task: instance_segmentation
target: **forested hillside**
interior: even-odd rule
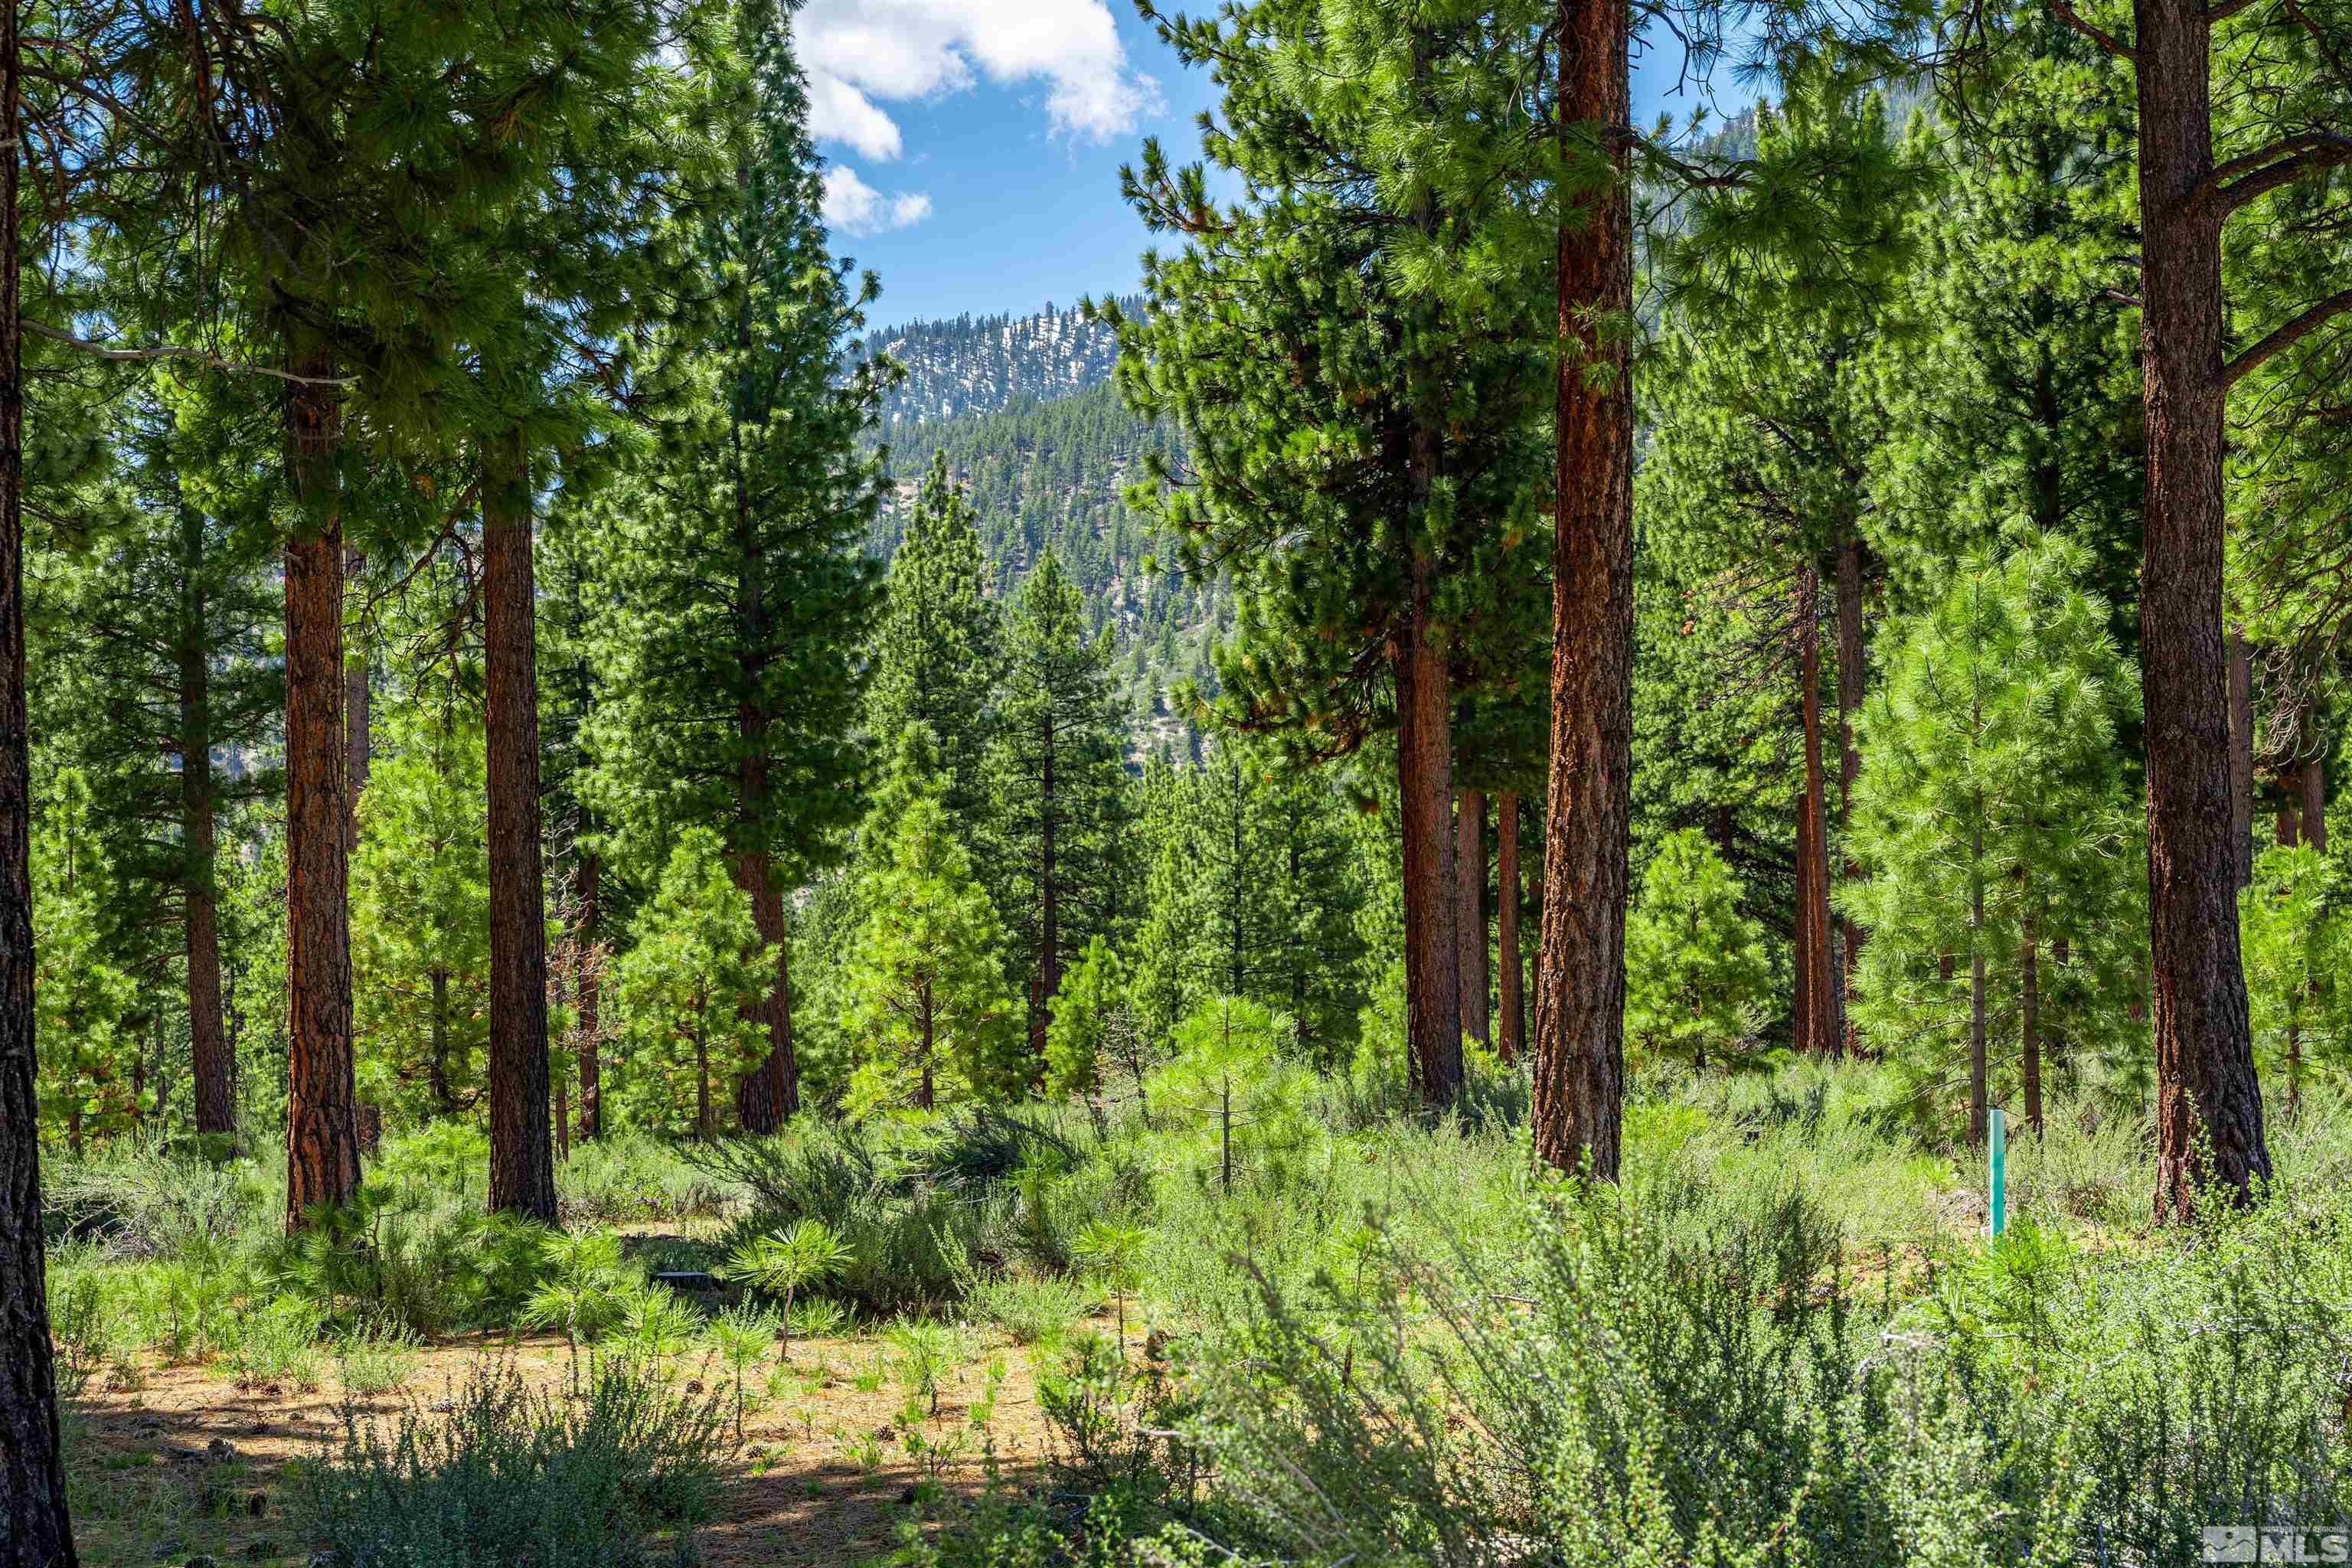
[[[856,354],[866,360],[886,354],[906,369],[906,380],[880,404],[879,437],[895,442],[904,437],[907,427],[1006,408],[1024,399],[1050,398],[1081,391],[1108,379],[1118,353],[1115,334],[1074,306],[1061,307],[1048,301],[1038,313],[1024,316],[999,315],[918,321],[863,337]]]
[[[1194,750],[1198,731],[1171,707],[1177,690],[1187,683],[1214,690],[1212,648],[1231,626],[1231,606],[1213,578],[1196,581],[1156,551],[1151,523],[1127,505],[1126,488],[1143,479],[1147,455],[1179,461],[1181,444],[1164,423],[1144,421],[1126,406],[1109,383],[1098,380],[1076,391],[1053,396],[1017,395],[1000,407],[924,423],[899,419],[887,423],[894,491],[881,511],[876,543],[886,556],[897,550],[921,475],[940,458],[970,495],[993,595],[1002,598],[1049,552],[1056,556],[1083,595],[1091,625],[1110,629],[1117,648],[1116,677],[1140,746]],[[1008,362],[1024,385],[1045,379],[1037,355],[1049,352],[1016,331],[1024,347]],[[1066,316],[1027,318],[1028,324],[1072,321]]]

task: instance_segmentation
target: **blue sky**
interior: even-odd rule
[[[835,250],[880,273],[884,290],[873,323],[1067,306],[1081,295],[1132,289],[1149,237],[1118,196],[1117,172],[1155,133],[1180,160],[1197,152],[1196,115],[1212,99],[1206,71],[1185,69],[1135,16],[1129,0],[807,0],[796,22],[801,57],[812,80],[814,126],[828,164],[828,205]],[[1690,91],[1674,97],[1675,62],[1654,50],[1636,66],[1636,121],[1648,121],[1663,109],[1681,119],[1696,103]],[[1727,108],[1749,96],[1724,84],[1717,100]]]

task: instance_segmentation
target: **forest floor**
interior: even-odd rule
[[[937,1413],[919,1429],[925,1441],[956,1450],[950,1458],[911,1453],[899,1422],[908,1396],[883,1374],[884,1342],[874,1335],[793,1342],[786,1361],[808,1396],[760,1399],[735,1442],[726,1369],[684,1356],[672,1364],[673,1382],[691,1394],[711,1389],[728,1401],[730,1416],[710,1522],[697,1532],[701,1561],[709,1564],[853,1565],[889,1551],[913,1502],[972,1497],[986,1486],[992,1466],[1005,1485],[1027,1485],[1043,1472],[1047,1434],[1027,1356],[1001,1342],[974,1343],[940,1384]],[[282,1502],[289,1469],[339,1443],[344,1406],[385,1427],[409,1405],[440,1408],[478,1363],[509,1357],[531,1386],[560,1394],[570,1379],[570,1356],[560,1336],[470,1336],[418,1351],[407,1389],[368,1400],[351,1396],[328,1373],[313,1387],[240,1387],[221,1367],[140,1365],[131,1379],[99,1379],[68,1412],[65,1439],[78,1489],[77,1536],[83,1563],[94,1568],[151,1568],[160,1561],[307,1564],[312,1543],[296,1538]],[[986,1400],[992,1369],[1003,1379],[992,1402]],[[984,1405],[985,1431],[976,1429],[975,1406]]]

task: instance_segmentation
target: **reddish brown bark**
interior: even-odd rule
[[[1862,543],[1851,535],[1843,541],[1837,552],[1836,612],[1837,696],[1841,786],[1836,822],[1841,840],[1846,840],[1852,801],[1859,778],[1860,763],[1853,721],[1864,701],[1866,678],[1863,599]],[[1841,969],[1838,996],[1842,1047],[1849,1053],[1859,1054],[1862,1048],[1852,1005],[1860,953],[1867,935],[1851,916],[1841,912],[1836,919],[1841,949]],[[1841,866],[1842,876],[1849,884],[1861,881],[1865,872],[1849,854]]]
[[[210,642],[205,632],[207,609],[202,572],[204,538],[201,515],[183,506],[179,519],[182,599],[179,631],[178,705],[181,798],[183,931],[190,1031],[192,1105],[195,1131],[201,1136],[234,1137],[235,1124],[231,1053],[226,1037],[223,1004],[216,895],[216,851],[209,672]]]
[[[1624,942],[1630,821],[1633,544],[1632,521],[1633,418],[1628,353],[1612,325],[1631,317],[1633,243],[1626,147],[1629,133],[1628,6],[1624,0],[1562,3],[1559,11],[1559,110],[1564,135],[1591,136],[1605,158],[1605,176],[1572,205],[1559,236],[1552,712],[1539,966],[1537,979],[1531,1124],[1536,1154],[1557,1168],[1576,1169],[1588,1158],[1595,1176],[1613,1181],[1619,1173],[1623,1069]]]
[[[484,486],[482,563],[489,944],[489,1020],[486,1079],[490,1150],[488,1207],[553,1224],[557,1206],[550,1121],[545,917],[539,812],[539,711],[536,675],[534,561],[528,468],[520,430],[495,439]]]
[[[340,405],[333,388],[312,383],[289,385],[285,397],[288,475],[304,515],[284,550],[289,1019],[288,1226],[299,1229],[314,1205],[347,1203],[360,1184],[360,1152],[353,1079],[344,773],[343,556],[335,452],[341,436]],[[298,369],[319,378],[331,373],[331,359],[317,354],[297,359]]]
[[[61,1451],[44,1258],[32,996],[33,945],[29,874],[29,776],[22,570],[23,382],[19,318],[19,13],[10,5],[0,21],[0,1564],[6,1568],[77,1568]]]
[[[1503,792],[1497,798],[1497,945],[1500,963],[1497,1050],[1504,1064],[1515,1063],[1524,1050],[1526,1037],[1525,993],[1520,927],[1522,886],[1519,865],[1518,826],[1519,796],[1514,792]]]
[[[1486,1046],[1490,1040],[1490,986],[1485,891],[1486,869],[1484,827],[1486,797],[1482,791],[1465,790],[1457,795],[1455,852],[1457,980],[1464,1030],[1467,1037]]]
[[[2223,311],[2220,212],[2200,194],[2211,168],[2210,19],[2200,0],[2135,0],[2134,66],[2137,87],[2143,372],[2147,464],[2141,594],[2142,670],[2150,837],[2150,905],[2158,1165],[2154,1207],[2159,1217],[2184,1217],[2193,1210],[2208,1150],[2210,1180],[2240,1201],[2271,1172],[2239,944],[2226,660],[2223,638]]]
[[[594,851],[581,849],[575,865],[574,877],[578,905],[578,926],[573,952],[575,1004],[578,1033],[579,1138],[591,1142],[601,1136],[600,966],[598,942],[600,927],[601,862]]]
[[[1395,649],[1399,720],[1398,742],[1409,1068],[1423,1102],[1441,1109],[1453,1103],[1462,1083],[1463,1065],[1452,860],[1449,682],[1443,650],[1433,645],[1427,616],[1431,566],[1419,563],[1412,617]]]

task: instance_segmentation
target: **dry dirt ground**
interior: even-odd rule
[[[747,1415],[740,1445],[729,1426],[712,1522],[697,1535],[706,1564],[848,1565],[864,1563],[891,1548],[919,1494],[924,1515],[987,1484],[987,1448],[1004,1484],[1031,1485],[1042,1472],[1048,1436],[1027,1355],[1017,1347],[973,1336],[971,1354],[941,1385],[938,1416],[923,1424],[929,1436],[962,1442],[964,1451],[937,1468],[910,1455],[898,1420],[908,1395],[882,1371],[887,1350],[875,1339],[795,1341],[789,1352],[793,1387]],[[282,1508],[286,1461],[315,1455],[339,1433],[338,1408],[346,1396],[329,1368],[315,1387],[237,1388],[222,1369],[148,1363],[131,1388],[95,1380],[65,1418],[80,1556],[94,1568],[158,1568],[208,1556],[215,1568],[239,1563],[307,1563],[310,1549]],[[569,1362],[560,1337],[467,1339],[418,1352],[406,1390],[363,1404],[373,1418],[387,1422],[406,1404],[431,1407],[479,1358],[510,1356],[528,1382],[555,1390],[566,1385]],[[674,1384],[729,1389],[724,1369],[687,1356],[673,1366]],[[984,1399],[992,1363],[1003,1372],[984,1436],[972,1427],[972,1405]]]

